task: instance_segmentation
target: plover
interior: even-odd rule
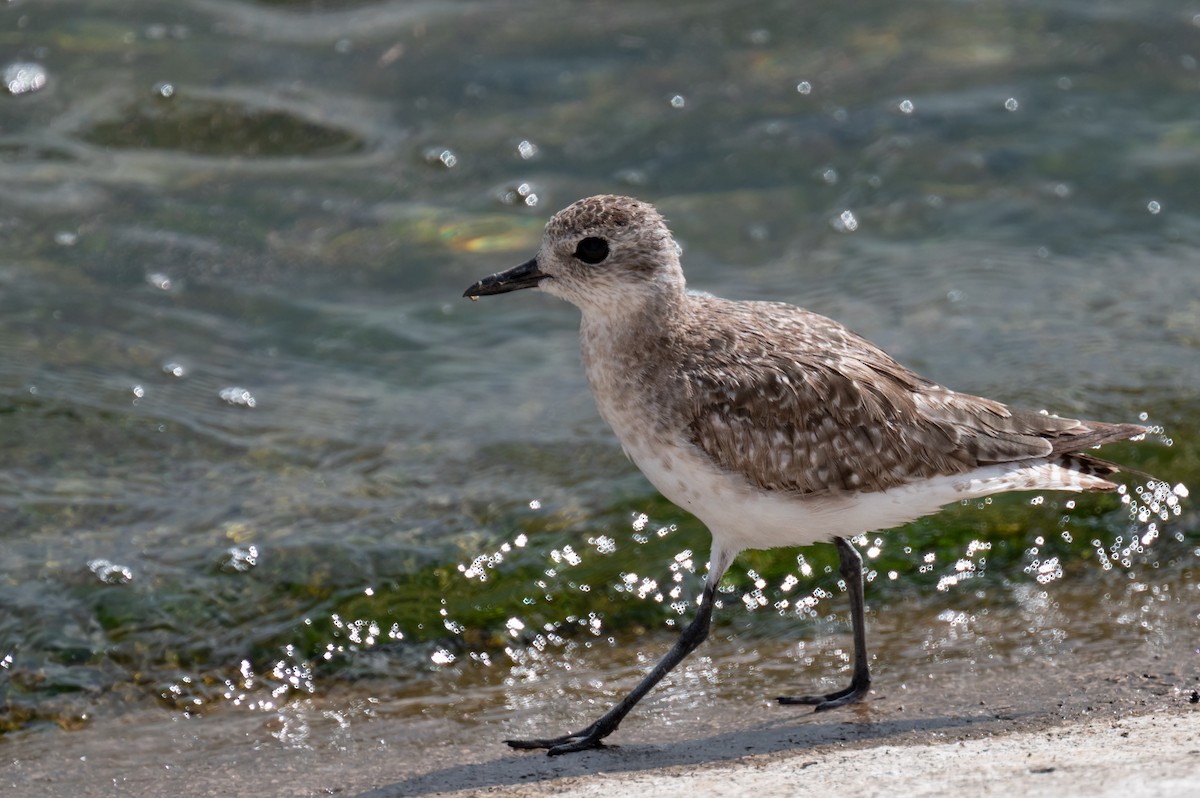
[[[470,298],[536,287],[580,308],[582,360],[598,409],[628,455],[661,494],[702,521],[713,536],[708,572],[696,613],[669,652],[626,697],[586,729],[556,737],[505,741],[512,747],[558,754],[599,747],[643,696],[707,637],[719,579],[740,550],[834,542],[850,602],[854,645],[853,674],[848,688],[829,694],[780,697],[781,704],[812,704],[819,711],[860,701],[871,685],[865,635],[862,559],[846,537],[898,526],[956,501],[1016,490],[1112,491],[1118,486],[1107,478],[1120,469],[1087,451],[1101,444],[1143,436],[1148,430],[1137,424],[1084,421],[1010,408],[995,401],[951,390],[921,377],[836,321],[785,303],[728,300],[687,291],[678,248],[662,216],[650,204],[621,196],[597,196],[577,201],[552,217],[534,259],[476,282],[463,295]]]

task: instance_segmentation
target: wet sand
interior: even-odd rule
[[[280,742],[278,721],[251,713],[221,712],[202,719],[133,715],[76,732],[13,736],[0,743],[0,789],[19,796],[357,796],[364,798],[411,796],[630,796],[696,794],[783,795],[1002,794],[1123,797],[1200,795],[1200,672],[1194,647],[1135,654],[1084,667],[1067,654],[1036,667],[985,669],[970,679],[940,678],[918,685],[879,684],[868,702],[858,707],[820,715],[763,701],[731,713],[729,703],[701,706],[687,723],[657,724],[654,708],[630,717],[604,750],[557,758],[510,751],[500,741],[514,730],[508,720],[378,718],[319,730],[297,745]],[[329,717],[320,707],[312,707],[311,718]]]
[[[570,778],[496,793],[525,798],[540,796],[750,795],[760,798],[809,794],[849,796],[894,795],[921,796],[931,795],[1118,796],[1129,798],[1200,796],[1200,714],[1166,712],[1115,720],[1091,720],[1043,729],[932,743],[834,747],[746,757],[734,763],[667,768],[638,773]],[[373,795],[400,794],[383,790]]]

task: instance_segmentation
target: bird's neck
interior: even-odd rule
[[[656,290],[638,292],[629,296],[613,296],[610,301],[582,307],[581,334],[584,345],[608,352],[641,352],[670,334],[670,330],[684,312],[687,298],[682,289],[677,290],[672,286],[656,286]]]
[[[661,434],[671,438],[658,424],[673,410],[671,398],[680,394],[673,384],[677,378],[677,339],[682,317],[687,313],[686,297],[678,304],[646,304],[637,309],[619,313],[583,313],[581,328],[581,355],[586,375],[600,414],[614,431],[626,452],[637,461],[634,453],[648,442],[640,438]]]
[[[677,342],[690,314],[689,297],[680,291],[632,306],[625,306],[616,312],[583,312],[581,326],[581,352],[586,374],[606,420],[616,428],[619,424],[605,404],[620,395],[631,401],[638,395],[656,395],[664,380],[671,381],[676,358]]]

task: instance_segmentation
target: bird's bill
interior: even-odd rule
[[[463,296],[474,299],[479,296],[505,293],[517,290],[535,287],[544,279],[549,276],[539,270],[536,257],[514,268],[485,277],[472,285],[464,292]]]

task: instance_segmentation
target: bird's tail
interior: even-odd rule
[[[1095,448],[1107,443],[1142,438],[1149,432],[1148,428],[1141,425],[1125,423],[1116,424],[1086,421],[1081,423],[1087,427],[1087,432],[1054,440],[1055,448],[1050,459],[1051,463],[1078,475],[1080,489],[1088,491],[1113,491],[1118,489],[1119,485],[1107,478],[1119,472],[1131,474],[1152,481],[1157,479],[1145,472],[1105,460],[1080,450]]]

